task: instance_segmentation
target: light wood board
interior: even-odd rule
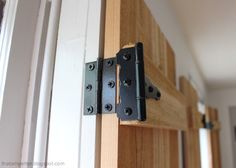
[[[180,89],[184,95],[185,95],[187,104],[188,112],[188,121],[189,129],[185,131],[184,131],[183,135],[184,149],[184,166],[187,168],[200,168],[201,166],[200,153],[200,144],[199,133],[199,129],[196,125],[196,114],[194,113],[198,113],[197,110],[196,112],[198,100],[198,96],[196,91],[189,81],[184,77],[180,77]]]
[[[220,125],[218,119],[218,113],[217,109],[211,108],[212,107],[207,107],[206,112],[206,119],[214,124],[214,128],[213,129],[208,131],[208,138],[210,147],[210,151],[209,155],[211,156],[211,160],[210,163],[212,168],[221,168],[221,162],[220,145],[220,136],[219,138]]]
[[[102,115],[101,144],[101,168],[173,168],[178,168],[179,163],[178,130],[187,129],[187,120],[184,96],[175,88],[175,66],[174,53],[170,46],[167,48],[167,41],[143,0],[106,0],[105,32],[104,55],[107,58],[114,57],[117,52],[124,46],[128,44],[133,44],[139,41],[144,44],[145,66],[145,73],[153,83],[159,87],[162,93],[162,100],[158,102],[151,100],[147,100],[147,121],[143,123],[139,122],[120,122],[116,116],[116,114],[112,115]]]

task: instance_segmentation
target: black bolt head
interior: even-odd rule
[[[93,113],[93,106],[88,106],[87,108],[87,112],[90,114]]]
[[[91,91],[92,89],[92,85],[90,84],[89,83],[86,87],[87,92],[88,91]]]
[[[95,65],[93,64],[89,64],[88,69],[89,67],[89,71],[93,71],[95,67]]]
[[[127,116],[130,116],[132,113],[132,109],[128,107],[127,106],[124,110],[124,114]]]
[[[149,85],[148,90],[150,93],[154,91],[152,90],[154,90],[152,86],[150,86]]]
[[[127,87],[129,87],[131,84],[131,80],[130,79],[126,79],[123,81],[123,85]]]
[[[112,105],[110,104],[106,104],[105,107],[106,112],[107,111],[111,111],[112,109]]]
[[[114,88],[115,84],[115,82],[114,81],[110,81],[109,80],[108,85],[110,88]]]
[[[108,60],[106,63],[107,66],[112,66],[113,64],[113,60]]]
[[[161,98],[161,92],[159,91],[157,91],[156,96],[156,100],[160,100]]]
[[[131,54],[130,53],[126,53],[123,55],[123,59],[126,61],[130,60],[131,58]]]

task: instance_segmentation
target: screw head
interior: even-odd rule
[[[115,84],[116,83],[112,80],[108,82],[108,86],[111,88],[114,88]]]
[[[95,64],[90,64],[88,65],[89,71],[93,71],[95,68]]]
[[[91,91],[92,89],[92,85],[90,84],[89,83],[86,87],[87,92],[88,91]]]
[[[126,61],[130,60],[131,56],[131,54],[130,53],[126,53],[123,55],[123,59]]]
[[[88,106],[87,108],[87,112],[90,114],[93,113],[93,106]]]
[[[152,90],[154,90],[152,86],[150,86],[149,85],[148,90],[150,93],[154,91]]]
[[[106,112],[107,111],[111,111],[112,109],[112,105],[110,104],[106,104],[105,107]]]
[[[159,91],[157,91],[156,96],[156,100],[160,100],[161,98],[161,92]]]
[[[106,63],[106,65],[110,67],[111,66],[113,65],[113,60],[108,60]]]
[[[127,106],[124,110],[124,114],[127,116],[130,116],[132,113],[132,109],[128,107]]]
[[[126,79],[123,81],[123,85],[126,87],[129,87],[131,84],[131,80],[130,79]]]

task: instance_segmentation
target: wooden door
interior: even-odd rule
[[[220,124],[218,118],[218,112],[216,109],[209,107],[207,107],[206,110],[206,121],[212,123],[213,127],[213,129],[210,129],[208,132],[208,140],[210,148],[210,152],[209,154],[211,158],[210,163],[210,168],[221,168],[221,164],[220,147],[220,141],[219,137],[220,129]]]
[[[174,53],[148,8],[143,0],[106,0],[105,19],[104,58],[109,58],[114,57],[119,50],[124,46],[138,42],[142,42],[144,46],[144,54],[145,74],[160,90],[162,95],[161,100],[157,102],[153,100],[146,100],[147,117],[147,121],[120,121],[115,114],[109,115],[102,115],[101,120],[101,157],[100,168],[179,168],[179,145],[178,130],[187,130],[187,121],[185,99],[183,95],[175,88],[175,66]]]
[[[198,96],[197,92],[192,85],[190,81],[189,81],[184,77],[180,77],[180,88],[181,92],[185,95],[186,99],[187,107],[188,111],[187,112],[188,129],[184,132],[183,133],[184,156],[184,166],[187,168],[200,168],[201,166],[200,153],[200,140],[199,129],[204,127],[202,121],[202,117],[200,113],[199,111],[198,113]]]

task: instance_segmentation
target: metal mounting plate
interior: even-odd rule
[[[104,114],[115,113],[116,101],[116,60],[115,58],[111,58],[109,59],[105,59],[103,62],[102,81],[102,113]]]
[[[161,96],[161,93],[157,87],[152,84],[150,80],[146,77],[145,78],[145,95],[147,99],[151,99],[160,100]]]
[[[144,67],[143,48],[142,43],[137,43],[134,47],[124,48],[119,51],[114,58],[104,59],[104,60],[100,58],[98,61],[89,63],[86,64],[86,68],[84,96],[84,115],[104,114],[117,113],[118,118],[122,120],[135,120],[144,121],[146,118],[146,103],[145,98],[149,99],[150,98],[158,100],[160,99],[161,94],[157,87],[154,86],[148,78],[145,79]],[[119,97],[119,101],[117,101],[117,97]],[[118,95],[115,94],[118,92]]]
[[[84,98],[84,114],[87,115],[91,115],[99,113],[100,109],[100,103],[101,87],[99,82],[101,77],[99,74],[100,74],[101,69],[99,68],[101,63],[101,60],[98,60],[98,61],[87,63],[85,67],[85,72],[86,74],[85,79]]]
[[[137,43],[134,47],[121,49],[117,55],[117,63],[120,67],[119,76],[120,85],[119,90],[120,102],[121,103],[117,104],[117,109],[116,109],[118,117],[122,120],[138,120],[142,121],[146,119],[146,113],[145,90],[144,68],[143,53],[143,46],[141,43]]]

